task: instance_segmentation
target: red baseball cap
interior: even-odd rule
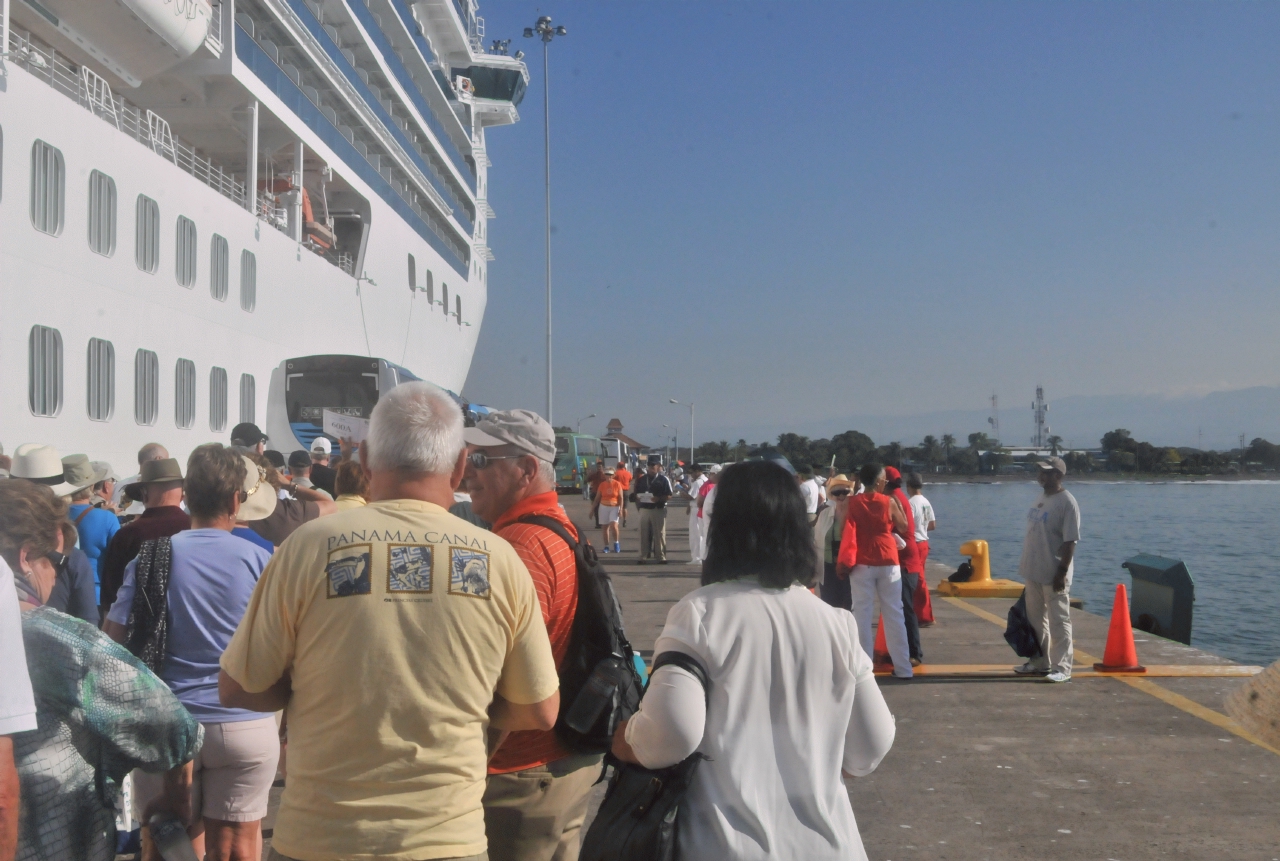
[[[897,480],[901,478],[901,474],[897,468],[890,466],[886,466],[884,470],[885,474],[887,480],[892,481]]]

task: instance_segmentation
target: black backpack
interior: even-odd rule
[[[1029,659],[1039,657],[1042,653],[1037,635],[1029,620],[1026,609],[1026,592],[1025,587],[1018,600],[1009,610],[1007,616],[1007,626],[1003,637],[1013,649],[1018,656]]]
[[[548,529],[565,541],[574,553],[578,583],[577,602],[568,651],[560,668],[560,710],[555,727],[558,739],[574,753],[595,754],[607,752],[611,747],[614,732],[620,722],[632,716],[638,708],[643,685],[633,662],[633,651],[624,631],[621,609],[608,574],[599,561],[590,542],[576,542],[559,521],[550,516],[529,515],[517,521]],[[570,726],[566,719],[596,669],[618,681],[609,702],[589,729],[581,731]]]
[[[973,571],[972,566],[970,562],[966,561],[961,563],[956,572],[950,575],[947,579],[951,582],[968,582],[972,579]]]

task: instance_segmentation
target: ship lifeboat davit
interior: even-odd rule
[[[124,83],[133,87],[192,56],[208,36],[214,12],[206,0],[30,0],[14,0],[12,11],[18,19],[40,35],[64,46],[68,39],[75,47],[99,62]]]

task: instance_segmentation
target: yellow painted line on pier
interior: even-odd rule
[[[1229,717],[1147,680],[1131,677],[1118,677],[1120,681],[1161,700],[1187,713],[1197,717],[1275,754],[1280,756],[1280,750],[1272,746],[1250,733]]]
[[[1250,677],[1261,672],[1263,668],[1258,666],[1228,664],[1224,665],[1149,665],[1143,674],[1101,672],[1087,666],[1073,669],[1073,678],[1197,678]],[[1011,663],[997,664],[923,664],[914,668],[915,675],[938,676],[984,676],[1024,678],[1031,681],[1042,681],[1040,676],[1020,676],[1013,672]],[[891,670],[877,670],[877,675],[889,675]]]
[[[960,598],[945,596],[941,596],[941,600],[967,611],[977,616],[1002,627],[1007,627],[1007,619],[988,612],[977,607]]]
[[[1186,713],[1201,719],[1274,754],[1280,755],[1280,750],[1272,746],[1250,733],[1229,717],[1139,676],[1100,673],[1096,676],[1112,676],[1119,681],[1156,698]],[[940,596],[942,600],[973,614],[1003,628],[1007,625],[1007,620],[977,607],[959,598]],[[1087,664],[1098,662],[1098,658],[1077,650],[1074,657]]]

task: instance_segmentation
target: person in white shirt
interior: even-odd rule
[[[701,464],[694,463],[690,465],[691,480],[685,494],[690,500],[688,517],[691,564],[701,564],[702,558],[702,552],[698,503],[701,488],[708,481]]]
[[[6,658],[0,665],[0,861],[12,861],[17,844],[19,828],[19,777],[15,765],[12,735],[37,729],[36,708],[27,669],[20,611],[12,571],[4,559],[0,557],[0,653]]]
[[[923,483],[920,474],[912,472],[908,475],[906,483],[915,526],[915,536],[923,587],[913,591],[913,603],[919,627],[931,627],[935,622],[928,585],[926,564],[930,549],[929,534],[936,526],[935,514],[931,504],[922,494]]]
[[[1024,542],[1018,573],[1025,583],[1027,615],[1040,641],[1041,655],[1015,668],[1015,672],[1025,675],[1044,675],[1049,682],[1068,682],[1071,677],[1073,662],[1073,647],[1069,592],[1072,579],[1074,550],[1080,536],[1080,513],[1078,504],[1072,494],[1062,487],[1067,467],[1061,457],[1053,457],[1039,464],[1038,480],[1044,491],[1027,514]]]
[[[800,489],[804,499],[806,512],[809,522],[813,523],[816,519],[818,509],[824,500],[823,489],[815,479],[812,467],[801,467],[799,476],[800,482]]]
[[[638,712],[615,732],[613,754],[652,769],[670,766],[697,752],[709,758],[700,763],[683,803],[675,834],[678,857],[743,861],[781,857],[819,861],[867,858],[842,775],[863,776],[874,770],[892,746],[896,726],[874,678],[870,659],[861,647],[853,614],[827,605],[804,586],[812,580],[817,559],[804,504],[793,477],[776,463],[755,460],[726,468],[717,485],[718,502],[700,587],[672,607],[654,655],[676,650],[692,657],[707,671],[707,691],[689,671],[670,663],[656,670]]]

